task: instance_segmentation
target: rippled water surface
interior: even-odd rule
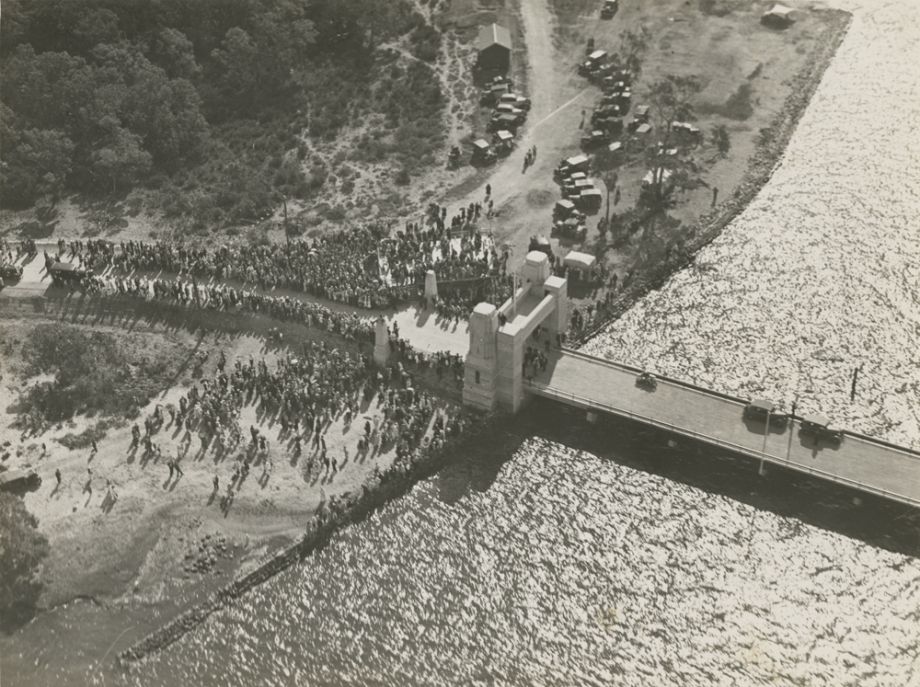
[[[698,488],[534,437],[502,463],[494,482],[455,499],[440,499],[437,479],[420,485],[405,499],[337,537],[325,551],[271,581],[130,675],[129,682],[147,684],[251,685],[260,684],[829,685],[920,686],[920,560],[722,495],[719,489]],[[624,357],[731,391],[762,392],[787,401],[794,396],[863,431],[906,443],[917,443],[920,418],[920,266],[920,137],[920,2],[843,2],[855,21],[771,183],[736,223],[701,256],[698,268],[681,273],[588,347],[594,353]],[[848,374],[857,363],[866,366],[857,404],[848,403]],[[862,517],[852,508],[840,508],[840,518]]]
[[[905,685],[918,676],[916,631],[920,622],[920,561],[716,495],[538,438],[525,441],[485,490],[472,490],[451,505],[438,497],[438,478],[418,486],[410,496],[343,534],[306,564],[283,573],[146,665],[131,679],[137,684],[376,684],[719,685],[760,684]]]

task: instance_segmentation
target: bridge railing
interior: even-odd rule
[[[689,389],[708,396],[737,403],[741,406],[747,405],[749,399],[739,397],[719,391],[699,386],[690,382],[661,375],[655,373],[656,379],[662,382]],[[877,445],[902,452],[915,459],[920,460],[920,452],[909,447],[901,446],[876,437],[869,436],[849,429],[842,429],[843,434]],[[574,349],[562,348],[561,350],[564,354],[580,358],[593,363],[605,365],[639,374],[645,371],[632,365],[590,355]],[[797,414],[791,417],[800,418]]]
[[[524,379],[523,385],[540,391],[548,397],[571,400],[582,406],[608,412],[666,430],[670,432],[717,445],[754,458],[763,460],[834,482],[879,495],[913,506],[920,505],[912,499],[885,489],[795,462],[766,452],[709,435],[636,413],[569,392],[562,392],[542,384]]]

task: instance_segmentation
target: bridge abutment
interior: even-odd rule
[[[563,278],[551,276],[549,261],[544,253],[533,251],[527,257],[521,272],[522,284],[500,308],[488,303],[477,304],[469,320],[470,349],[466,359],[463,395],[464,403],[490,411],[499,408],[505,411],[517,412],[524,403],[524,357],[527,341],[536,328],[542,325],[553,334],[566,331],[568,321],[567,281]]]

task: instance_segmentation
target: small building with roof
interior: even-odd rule
[[[508,29],[495,23],[481,27],[476,42],[477,56],[477,67],[482,70],[505,72],[510,68],[510,60],[512,48],[511,36]]]

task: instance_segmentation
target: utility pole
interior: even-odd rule
[[[771,411],[772,409],[768,408],[765,422],[765,426],[763,444],[761,453],[766,456],[767,439],[768,439],[770,423]],[[765,475],[765,462],[762,457],[758,472],[760,476]]]
[[[795,428],[795,423],[796,411],[798,396],[796,395],[791,408],[790,418],[789,435],[787,447],[787,462],[790,460],[792,439]]]

